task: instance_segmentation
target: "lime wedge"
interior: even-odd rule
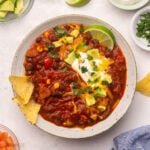
[[[78,7],[82,6],[88,3],[90,0],[65,0],[67,4],[71,6]]]
[[[86,32],[90,32],[93,37],[94,38],[98,40],[99,40],[100,43],[108,48],[108,49],[113,50],[115,42],[115,38],[112,32],[107,27],[99,25],[92,25],[88,27],[85,31]]]

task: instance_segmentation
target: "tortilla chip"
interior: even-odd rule
[[[28,121],[32,123],[33,124],[35,124],[37,120],[39,110],[40,110],[41,105],[37,103],[32,99],[26,104],[24,106],[23,104],[19,105],[20,108],[22,112],[25,116],[27,120]],[[17,97],[13,99],[15,100],[14,101],[18,103],[19,102],[23,100],[18,97]]]
[[[9,79],[12,85],[13,89],[16,94],[16,95],[20,97],[20,99],[23,99],[20,101],[18,101],[18,103],[23,104],[27,104],[29,101],[31,97],[34,87],[34,85],[29,81],[29,77],[25,76],[9,76]]]
[[[12,100],[18,104],[21,105],[23,105],[24,101],[23,99],[18,96],[19,97],[14,97]]]
[[[150,96],[150,73],[148,73],[142,80],[138,81],[136,86],[136,90],[143,94],[147,96]]]

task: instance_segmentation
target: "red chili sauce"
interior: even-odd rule
[[[116,42],[114,48],[111,52],[104,46],[100,44],[98,40],[92,38],[92,36],[88,33],[83,32],[86,27],[82,25],[78,24],[64,24],[48,30],[43,33],[38,37],[36,39],[31,46],[27,51],[25,57],[24,65],[25,71],[25,75],[31,76],[31,81],[34,85],[34,91],[32,96],[36,102],[42,105],[39,113],[44,119],[49,121],[59,126],[70,127],[75,127],[84,128],[95,124],[107,118],[115,108],[123,95],[125,89],[126,81],[126,62],[122,52]],[[91,89],[88,89],[86,82],[81,78],[78,72],[73,69],[71,65],[65,62],[64,60],[70,52],[72,50],[73,46],[81,43],[80,40],[83,40],[88,47],[98,49],[100,53],[103,53],[106,58],[112,59],[115,62],[109,66],[108,71],[112,78],[112,83],[106,86],[109,90],[107,97],[97,97],[95,104],[91,106],[87,106],[85,100],[84,96],[85,89],[88,90],[92,93]],[[66,34],[65,37],[75,29],[79,30],[79,36],[75,37],[73,43],[64,43],[60,46],[56,47],[54,46],[53,42],[57,41]],[[105,104],[106,108],[105,110],[101,111],[96,107],[101,104]],[[80,89],[84,89],[84,90],[76,91],[81,93],[79,94],[72,90],[73,88]]]

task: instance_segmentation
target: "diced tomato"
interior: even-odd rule
[[[11,136],[9,135],[7,134],[9,133],[4,132],[0,132],[0,150],[15,150],[15,148],[13,140]]]
[[[44,60],[44,65],[45,69],[49,69],[52,65],[53,63],[53,59],[50,57],[46,58]]]

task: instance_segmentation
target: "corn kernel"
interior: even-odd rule
[[[46,51],[48,51],[48,48],[46,47],[43,49]]]
[[[46,81],[47,84],[50,84],[51,82],[50,78],[49,80],[48,78]]]
[[[39,46],[37,46],[37,50],[38,52],[42,52],[43,50],[43,48]]]
[[[44,32],[44,37],[48,38],[49,34],[49,32]]]
[[[57,81],[54,85],[54,88],[57,89],[58,89],[60,85]]]

